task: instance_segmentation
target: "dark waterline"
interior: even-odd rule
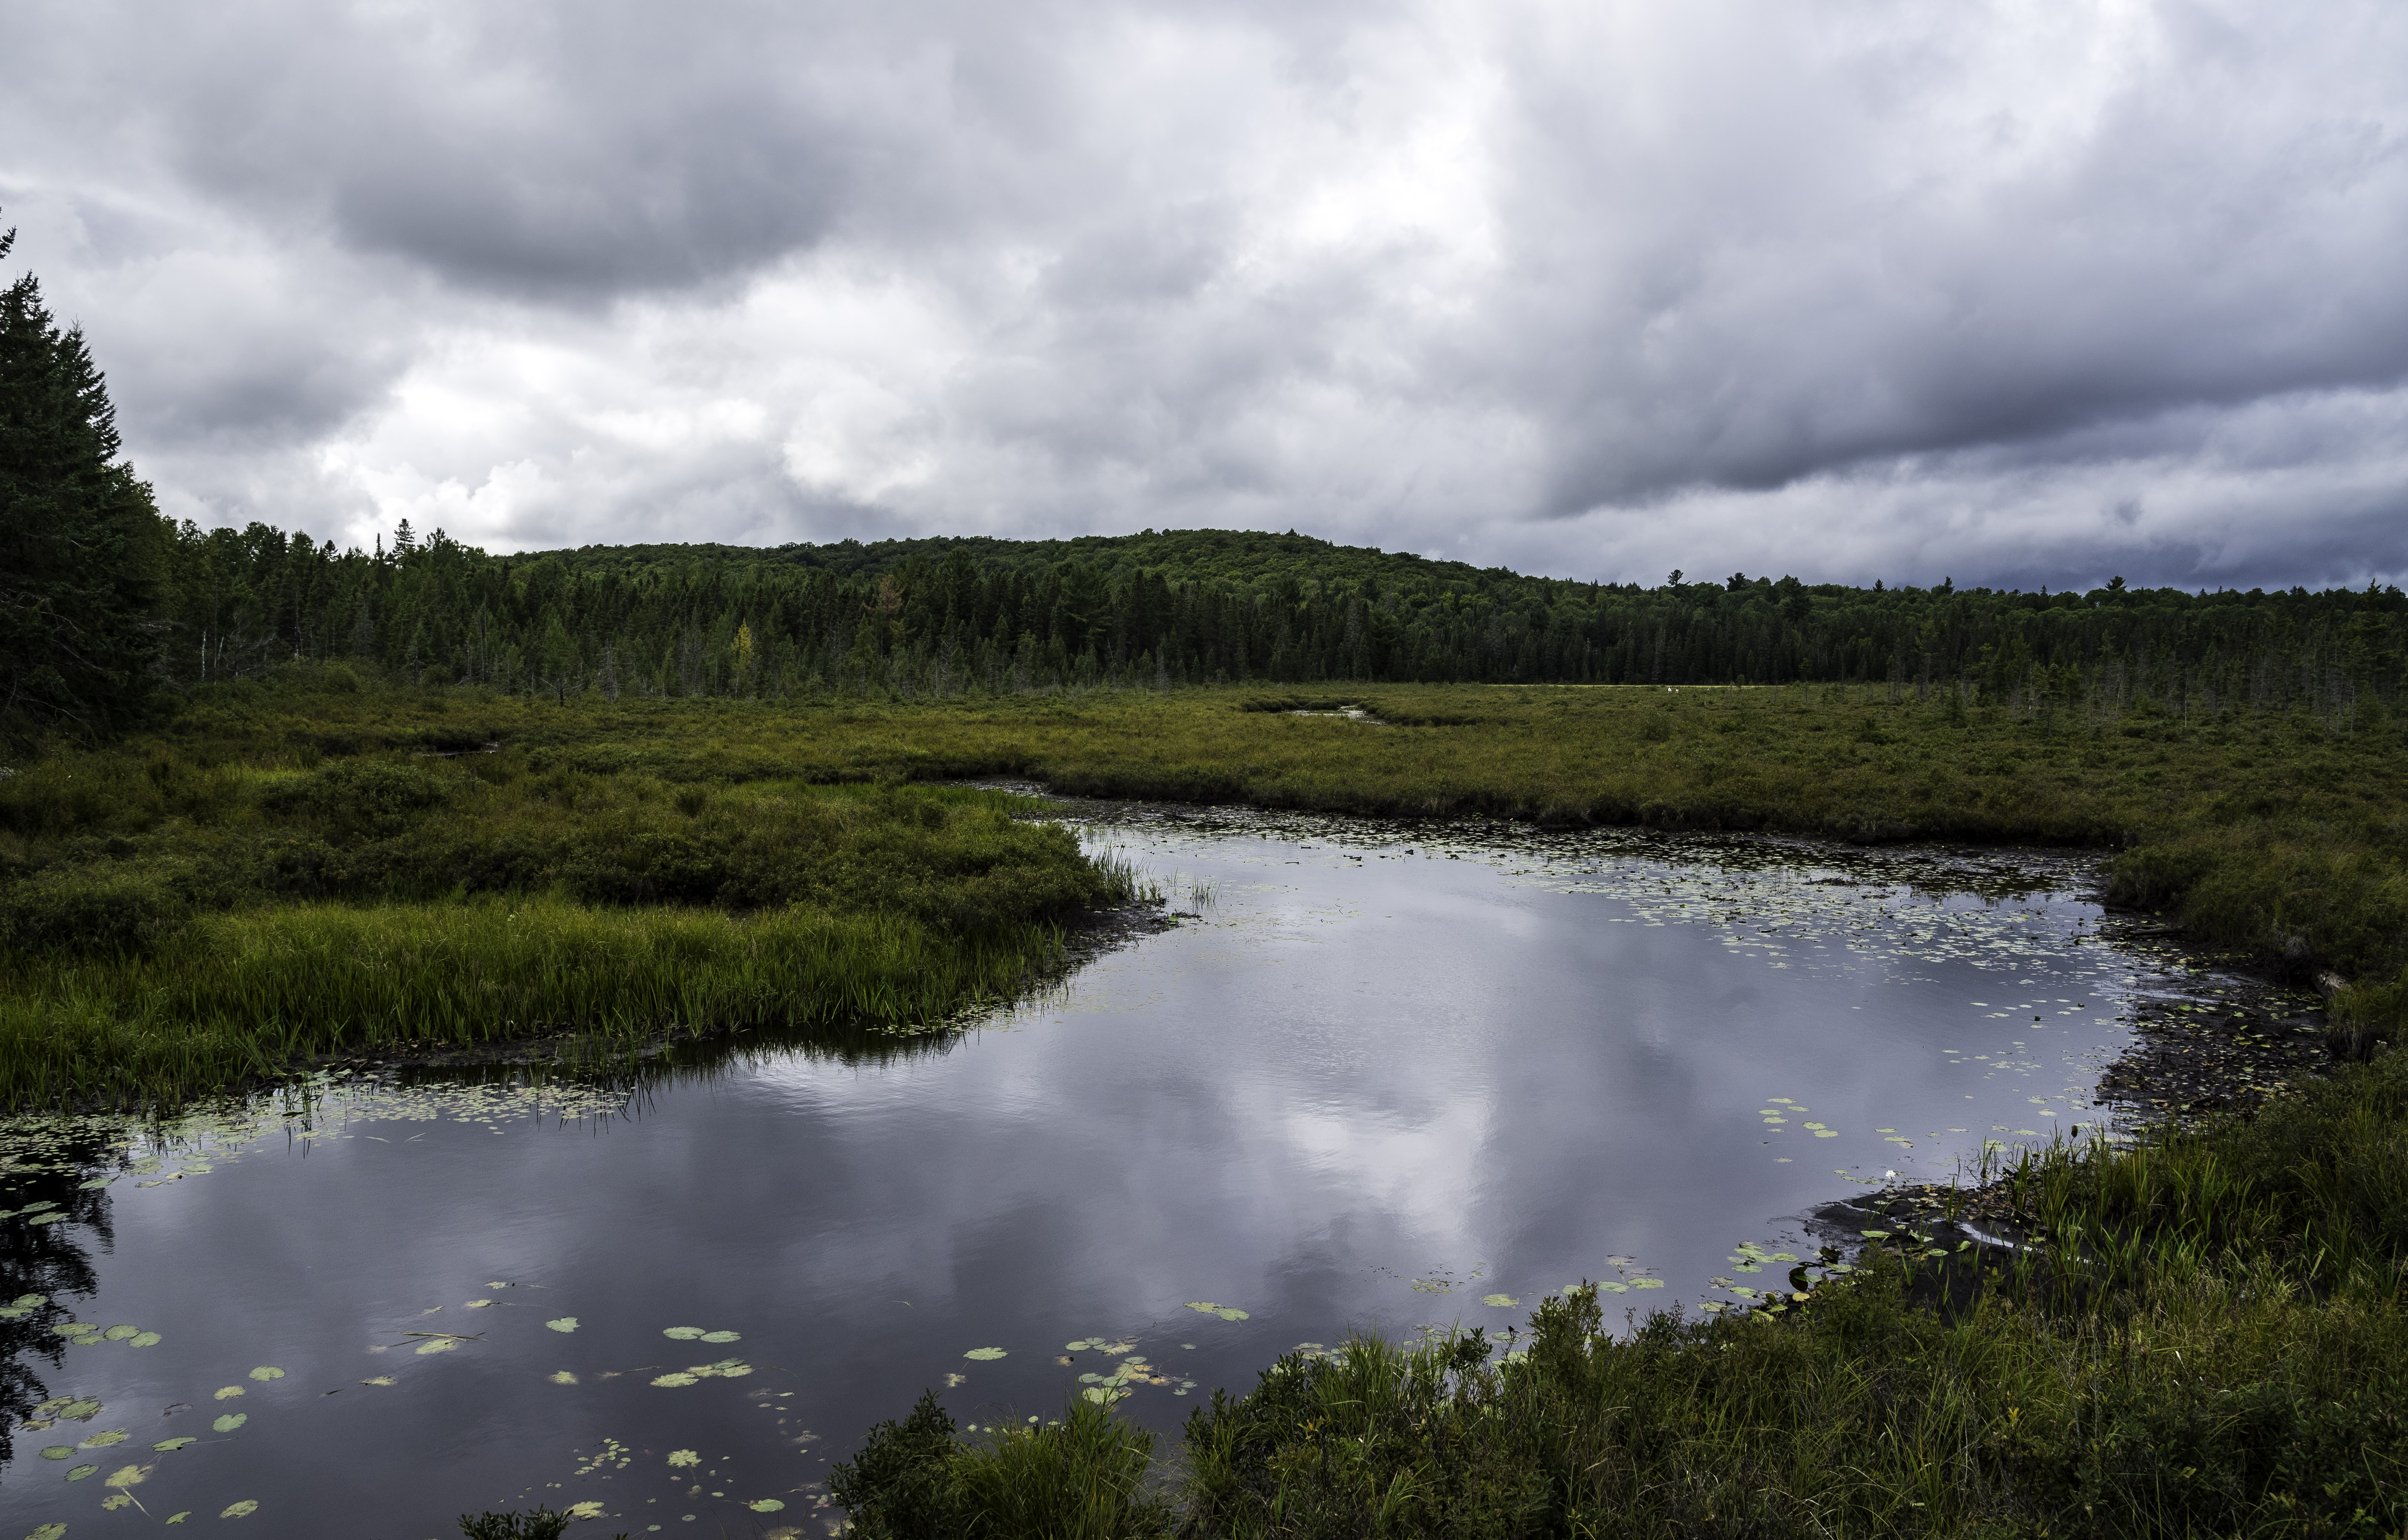
[[[462,1509],[599,1501],[597,1533],[824,1533],[826,1464],[933,1384],[966,1423],[1054,1414],[1092,1376],[1143,1359],[1125,1412],[1167,1432],[1214,1385],[1241,1390],[1280,1352],[1369,1330],[1518,1325],[1541,1294],[1584,1278],[1611,1282],[1624,1309],[1717,1299],[1738,1242],[1794,1243],[1804,1210],[1885,1176],[1944,1176],[1987,1139],[2025,1144],[2085,1120],[2099,1065],[2120,1049],[2131,960],[2084,937],[2097,916],[2080,861],[1856,856],[1744,841],[1682,846],[1613,836],[1443,837],[1323,821],[1233,818],[1204,827],[1160,818],[1088,830],[1161,878],[1171,908],[1201,916],[1094,962],[1053,993],[960,1038],[881,1058],[766,1048],[655,1077],[626,1097],[470,1085],[331,1088],[304,1140],[280,1117],[177,1147],[157,1169],[118,1171],[114,1127],[87,1119],[64,1172],[22,1173],[1,1203],[73,1202],[69,1221],[0,1220],[8,1276],[58,1296],[71,1320],[159,1332],[156,1345],[61,1345],[40,1319],[7,1324],[22,1395],[98,1399],[93,1417],[16,1432],[0,1503],[18,1533],[60,1521],[77,1537],[255,1500],[245,1534],[449,1536]],[[654,1379],[732,1358],[750,1372],[658,1387]],[[664,1338],[673,1326],[739,1333],[720,1345]],[[480,1338],[429,1354],[427,1331]],[[42,1457],[122,1428],[124,1442]]]

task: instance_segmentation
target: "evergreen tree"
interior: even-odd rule
[[[59,329],[43,305],[37,281],[27,273],[0,293],[0,737],[23,741],[53,728],[100,734],[135,719],[150,693],[164,633],[152,615],[172,537],[146,486],[118,456],[122,447],[104,381],[78,328]],[[0,257],[14,245],[12,230],[0,235]]]

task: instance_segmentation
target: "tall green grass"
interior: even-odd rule
[[[762,776],[668,779],[638,768],[579,767],[517,747],[487,752],[345,742],[349,755],[288,739],[289,719],[194,740],[183,734],[49,758],[0,780],[0,1106],[182,1099],[326,1055],[408,1045],[456,1047],[566,1032],[587,1055],[665,1034],[766,1026],[844,1034],[923,1027],[1010,992],[1060,956],[1062,926],[1088,908],[1138,897],[1134,872],[1090,857],[1063,828],[1025,820],[1025,799],[957,787]],[[294,720],[323,727],[306,695]]]
[[[321,902],[204,916],[150,955],[23,958],[0,976],[0,1081],[22,1101],[176,1099],[311,1056],[409,1046],[471,1046],[539,1034],[580,1033],[591,1047],[635,1043],[665,1029],[707,1033],[736,1028],[856,1025],[915,1030],[1013,990],[1059,949],[1057,931],[1033,923],[967,937],[947,935],[904,914],[841,914],[798,906],[739,915],[699,910],[612,910],[537,895],[474,899],[458,904],[356,907]]]
[[[1242,1397],[1220,1393],[1192,1416],[1164,1481],[1179,1534],[1193,1536],[2390,1536],[2408,1524],[2408,1056],[2386,1054],[2247,1120],[2159,1134],[2133,1148],[2059,1149],[2019,1160],[2001,1186],[2041,1244],[2012,1261],[1872,1254],[1855,1276],[1815,1284],[1781,1313],[1698,1319],[1662,1312],[1609,1334],[1593,1288],[1548,1299],[1533,1316],[1527,1351],[1498,1359],[1479,1332],[1409,1345],[1359,1336],[1329,1358],[1283,1358]],[[993,1448],[932,1438],[925,1418],[911,1439],[882,1427],[839,1490],[867,1534],[1035,1534],[989,1506],[1016,1468]],[[1074,1446],[1125,1487],[1138,1434],[1093,1432]],[[1157,1533],[1155,1517],[1135,1513],[1115,1534]]]

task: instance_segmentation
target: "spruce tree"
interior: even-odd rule
[[[38,282],[28,273],[0,292],[0,737],[23,741],[61,728],[87,737],[122,727],[137,716],[152,687],[163,633],[152,615],[172,535],[155,510],[149,488],[119,456],[121,446],[104,381],[78,328],[59,329],[42,302]],[[0,258],[14,245],[12,230],[0,235]]]

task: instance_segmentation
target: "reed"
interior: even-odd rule
[[[633,1044],[664,1030],[707,1034],[740,1028],[866,1025],[887,1030],[923,1030],[970,1006],[1007,996],[1060,949],[1057,929],[1034,924],[952,937],[903,914],[838,914],[800,905],[740,915],[700,910],[613,910],[537,895],[365,907],[320,902],[198,917],[169,944],[149,954],[40,959],[0,975],[0,1082],[22,1101],[175,1100],[318,1056],[411,1047],[469,1047],[531,1036],[576,1033],[589,1050]]]

